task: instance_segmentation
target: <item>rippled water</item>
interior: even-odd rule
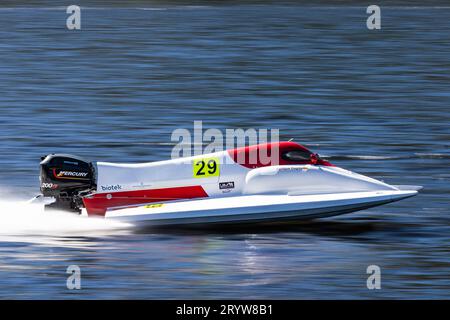
[[[382,31],[367,31],[365,7],[352,4],[346,6],[279,4],[188,5],[170,2],[129,1],[126,6],[111,6],[102,1],[89,1],[82,10],[82,31],[65,30],[65,9],[43,1],[44,6],[32,7],[39,1],[24,3],[19,9],[13,1],[5,1],[0,12],[0,298],[450,298],[449,181],[450,169],[450,8],[438,2],[435,7],[382,7]],[[270,227],[194,230],[139,230],[101,220],[86,220],[70,215],[44,215],[39,207],[26,205],[15,199],[27,199],[38,192],[38,160],[49,152],[68,152],[96,160],[137,162],[167,159],[171,151],[170,135],[175,128],[192,129],[193,120],[203,120],[205,128],[279,128],[283,139],[294,138],[331,160],[334,164],[396,184],[424,185],[424,190],[415,198],[358,213],[307,224]],[[66,267],[75,263],[82,269],[82,290],[66,290]],[[366,288],[366,267],[375,264],[382,268],[382,290],[371,291]]]

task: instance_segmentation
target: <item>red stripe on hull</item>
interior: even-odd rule
[[[208,197],[208,195],[201,186],[188,186],[186,187],[177,187],[169,188],[119,192],[103,193],[98,193],[88,197],[83,198],[84,205],[89,215],[104,216],[108,208],[137,205],[142,204],[156,202],[160,202],[183,199],[187,199]]]

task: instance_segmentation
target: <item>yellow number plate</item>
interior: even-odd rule
[[[153,204],[145,205],[144,208],[159,208],[163,206],[163,204],[161,203],[156,203],[158,204]]]
[[[213,157],[215,158],[207,158],[197,159],[193,161],[193,177],[196,178],[205,178],[209,177],[218,176],[220,175],[220,162],[219,158]]]

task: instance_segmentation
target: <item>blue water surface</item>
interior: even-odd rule
[[[77,231],[72,228],[81,221],[42,219],[40,213],[21,212],[4,205],[0,211],[0,298],[28,299],[135,298],[141,299],[212,298],[342,299],[357,298],[450,298],[450,219],[449,204],[450,182],[450,8],[444,4],[422,7],[403,5],[382,7],[382,30],[368,30],[366,8],[362,4],[248,3],[217,4],[133,1],[120,6],[92,0],[82,7],[82,30],[66,30],[66,8],[49,1],[44,4],[7,2],[0,6],[0,201],[29,198],[38,192],[39,158],[51,152],[73,153],[94,160],[134,162],[169,159],[172,147],[171,132],[178,128],[192,129],[194,120],[202,120],[205,128],[278,128],[283,139],[294,138],[337,165],[394,184],[423,185],[423,191],[415,198],[349,215],[301,225],[195,230],[142,230],[113,226],[96,230],[97,224],[80,225]],[[82,290],[67,290],[67,266],[79,265],[82,273]],[[367,266],[379,265],[382,273],[382,290],[367,290]]]

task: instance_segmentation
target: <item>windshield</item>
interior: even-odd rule
[[[282,154],[282,158],[285,160],[292,161],[310,161],[312,152],[311,154],[309,151],[297,150],[293,150]]]

